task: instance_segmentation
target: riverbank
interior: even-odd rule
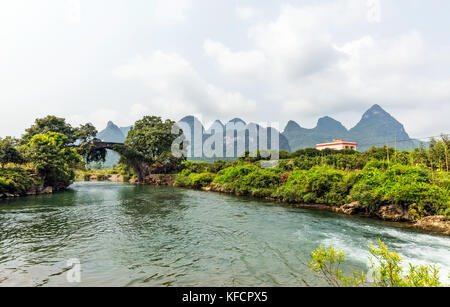
[[[252,196],[256,198],[287,204],[300,208],[333,212],[339,214],[365,217],[377,219],[389,222],[396,222],[407,228],[412,228],[442,234],[450,236],[450,220],[447,220],[445,216],[440,215],[430,216],[417,220],[410,213],[408,209],[400,205],[383,205],[375,212],[371,212],[364,208],[357,201],[341,205],[317,204],[293,203],[285,201],[272,197],[264,197]],[[144,178],[142,184],[159,187],[180,187],[176,182],[176,174],[153,174]],[[200,190],[237,196],[249,196],[242,193],[234,192],[223,185],[215,183],[210,183],[209,185],[198,188],[186,187],[195,190]],[[123,182],[128,182],[134,184],[139,183],[134,179],[128,179],[118,175],[109,175],[100,179],[94,176],[90,177],[88,181],[100,181]]]
[[[333,212],[339,214],[364,217],[373,218],[389,222],[401,223],[405,227],[417,229],[446,235],[450,236],[450,220],[447,220],[445,216],[431,216],[425,217],[419,220],[414,220],[405,208],[399,205],[383,205],[376,213],[371,213],[363,209],[359,203],[355,202],[338,206],[332,206],[325,204],[316,204],[290,203],[269,197],[265,197],[261,199],[292,205],[299,208],[300,208]],[[201,188],[201,190],[210,192],[223,193],[236,196],[245,196],[241,194],[228,191],[219,185],[213,184],[209,186]]]
[[[176,186],[226,193],[241,196],[250,196],[308,208],[325,210],[348,215],[357,215],[375,218],[387,221],[404,223],[409,226],[429,231],[450,235],[450,197],[449,186],[450,178],[448,172],[438,172],[418,166],[411,166],[374,160],[368,163],[360,170],[351,170],[339,169],[331,166],[295,167],[295,161],[281,160],[277,168],[263,169],[253,163],[237,163],[233,165],[226,165],[216,172],[210,165],[186,164],[187,168],[177,175],[175,182]]]

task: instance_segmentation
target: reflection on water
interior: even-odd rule
[[[358,269],[367,270],[367,244],[379,238],[402,254],[411,263],[435,263],[442,268],[442,275],[445,280],[450,270],[450,238],[401,228],[375,220],[341,216],[332,213],[300,209],[258,200],[190,190],[136,186],[118,183],[75,183],[69,191],[52,195],[0,201],[0,285],[61,286],[77,286],[66,281],[67,260],[75,258],[81,261],[81,285],[146,286],[283,286],[324,285],[322,281],[310,272],[306,265],[311,251],[320,244],[333,245],[346,251],[349,258],[345,270]]]

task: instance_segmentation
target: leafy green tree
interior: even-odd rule
[[[28,160],[33,163],[37,173],[43,180],[45,185],[54,187],[57,190],[65,188],[72,183],[75,177],[74,168],[80,165],[81,161],[81,156],[72,148],[63,146],[68,143],[67,136],[61,133],[47,132],[49,133],[34,135],[29,142],[23,146],[24,151]]]
[[[44,118],[36,119],[34,125],[27,129],[21,140],[22,145],[29,143],[34,136],[40,134],[46,134],[50,132],[63,134],[66,137],[62,146],[71,146],[76,149],[79,154],[83,156],[86,163],[101,161],[105,162],[106,153],[106,149],[102,148],[97,148],[91,141],[100,141],[96,139],[97,131],[96,129],[92,124],[88,123],[75,128],[66,122],[64,118],[49,115]]]
[[[178,135],[172,134],[172,128],[176,123],[170,120],[163,121],[160,117],[152,116],[147,116],[137,121],[129,132],[125,141],[125,148],[121,154],[121,163],[132,167],[136,172],[140,181],[142,181],[145,175],[150,171],[150,167],[156,164],[171,165],[176,165],[181,164],[182,158],[174,158],[171,153],[171,146],[174,141],[182,132]]]
[[[371,285],[377,287],[439,287],[444,286],[439,279],[439,269],[433,265],[421,265],[415,266],[411,264],[406,272],[402,265],[402,257],[394,251],[389,250],[387,246],[379,239],[376,245],[369,244],[368,249],[371,255],[370,259],[372,274],[368,277],[364,272],[353,271],[352,276],[347,276],[341,271],[341,266],[345,261],[345,253],[332,247],[327,249],[321,246],[311,253],[311,261],[309,264],[311,271],[318,273],[326,280],[329,285],[337,287],[346,286],[354,287]],[[369,283],[369,277],[372,279]]]
[[[14,139],[10,137],[6,137],[5,139],[0,139],[0,164],[2,165],[2,169],[5,165],[5,164],[12,163],[16,163],[18,164],[23,162],[23,159],[20,153],[16,148],[17,144],[17,140]]]
[[[64,118],[60,118],[55,116],[50,115],[44,118],[36,119],[34,124],[30,128],[26,129],[26,133],[22,136],[21,143],[26,144],[32,140],[33,136],[40,134],[45,134],[49,132],[60,133],[66,136],[65,145],[74,143],[76,139],[75,134],[75,129],[71,125],[66,123]]]
[[[429,163],[432,169],[439,169],[449,171],[449,161],[450,145],[450,141],[448,135],[442,134],[440,141],[434,138],[430,141],[428,153]]]

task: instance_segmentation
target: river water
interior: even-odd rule
[[[158,188],[117,183],[102,183],[91,182],[73,184],[69,191],[49,195],[0,201],[0,286],[207,286],[313,286],[326,284],[306,267],[311,251],[319,245],[332,245],[345,251],[348,260],[343,269],[349,272],[354,269],[367,270],[369,266],[367,244],[381,238],[388,246],[397,251],[409,262],[416,264],[435,264],[440,266],[443,281],[448,283],[450,268],[450,238],[404,228],[388,223],[372,219],[337,215],[333,213],[303,209],[249,198],[237,197],[208,192],[169,188]],[[80,275],[67,270],[70,261],[75,262],[80,262]],[[80,283],[69,283],[76,276],[80,277]]]

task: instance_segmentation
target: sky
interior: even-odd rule
[[[450,132],[450,34],[450,0],[342,0],[334,1],[312,0],[283,1],[263,0],[28,0],[0,1],[0,138],[9,135],[19,137],[36,119],[50,114],[65,118],[73,125],[91,122],[101,131],[110,119],[120,126],[129,126],[146,114],[178,120],[187,115],[196,115],[207,125],[216,119],[224,121],[237,117],[258,123],[278,123],[282,129],[288,120],[294,120],[304,128],[313,128],[320,117],[331,116],[348,128],[352,128],[371,105],[378,104],[400,121],[412,137],[421,138]]]

